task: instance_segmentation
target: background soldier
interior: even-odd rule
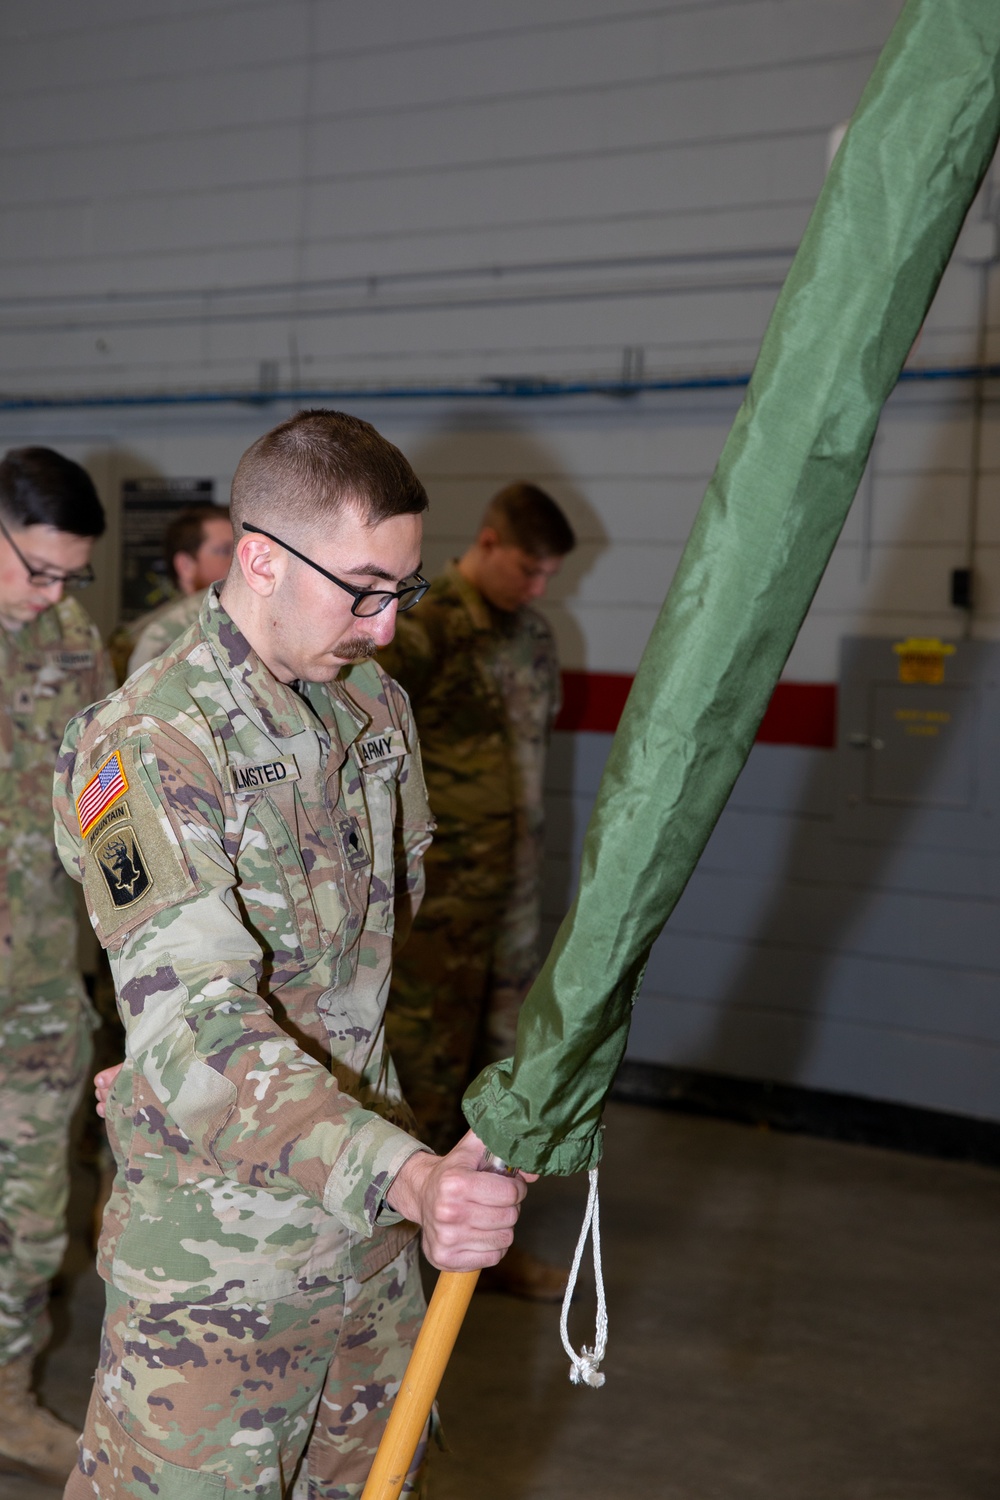
[[[52,776],[66,721],[113,686],[95,626],[65,588],[91,582],[89,562],[94,541],[104,531],[104,516],[92,482],[81,466],[44,447],[12,449],[0,463],[0,856],[4,866],[0,904],[0,1468],[62,1483],[75,1461],[75,1431],[38,1406],[29,1384],[33,1360],[49,1339],[48,1287],[65,1251],[69,1125],[91,1057],[91,1014],[76,963],[77,936],[74,891],[56,859],[52,830]]]
[[[211,1484],[279,1500],[305,1456],[296,1493],[342,1500],[360,1493],[424,1308],[413,1239],[419,1224],[431,1263],[454,1270],[494,1265],[510,1243],[525,1182],[476,1171],[483,1149],[471,1132],[444,1160],[429,1153],[404,1128],[410,1122],[384,1044],[383,1018],[396,914],[408,921],[422,889],[421,858],[432,828],[406,696],[369,658],[392,637],[397,609],[415,603],[427,585],[418,576],[425,492],[402,455],[364,422],[334,412],[303,412],[260,439],[241,460],[232,487],[236,558],[221,594],[209,591],[197,630],[69,727],[56,788],[62,859],[83,881],[92,921],[110,956],[129,1052],[105,1108],[119,1171],[102,1230],[98,1267],[109,1284],[101,1360],[69,1498],[188,1500]]]
[[[395,960],[387,1023],[390,1050],[421,1136],[438,1151],[447,1151],[465,1130],[460,1104],[465,1088],[484,1062],[513,1053],[517,1013],[537,970],[543,837],[543,781],[545,752],[559,701],[559,677],[554,638],[547,622],[529,603],[541,598],[576,539],[557,502],[536,486],[520,482],[503,489],[490,501],[474,544],[434,582],[417,612],[401,621],[394,640],[379,659],[410,695],[437,829],[426,863],[428,893],[411,935]],[[565,1273],[515,1249],[482,1284],[543,1301],[562,1297]]]
[[[111,638],[110,647],[119,682],[161,653],[197,620],[206,590],[211,584],[225,579],[232,558],[233,536],[228,510],[213,504],[187,506],[170,523],[164,535],[164,557],[169,577],[178,595],[127,625],[121,625]]]

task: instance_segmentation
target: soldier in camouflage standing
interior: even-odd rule
[[[112,636],[109,645],[119,682],[169,647],[197,620],[206,591],[211,584],[225,578],[231,561],[233,544],[232,527],[227,510],[210,503],[187,506],[172,519],[164,535],[164,559],[170,580],[176,593],[161,605],[128,624],[119,626]]]
[[[65,1249],[69,1128],[91,1055],[91,1013],[76,962],[77,934],[73,886],[60,869],[53,842],[51,784],[59,744],[69,718],[110,689],[110,675],[95,626],[65,590],[92,581],[89,563],[94,540],[104,531],[104,515],[92,482],[83,468],[48,448],[10,450],[0,464],[0,855],[5,870],[0,895],[0,1424],[0,1468],[62,1483],[75,1460],[75,1431],[38,1406],[29,1386],[33,1361],[49,1339],[48,1287]]]
[[[282,1500],[345,1500],[360,1493],[424,1309],[413,1240],[419,1224],[431,1263],[454,1270],[494,1265],[510,1244],[525,1181],[477,1172],[483,1149],[471,1132],[443,1159],[418,1143],[383,1041],[394,927],[409,922],[422,890],[421,858],[432,828],[406,696],[370,658],[392,638],[397,611],[417,602],[424,490],[401,454],[364,422],[333,412],[302,412],[259,440],[241,460],[232,487],[235,559],[221,592],[209,591],[197,628],[68,728],[56,780],[57,838],[66,867],[82,879],[92,922],[110,957],[128,1054],[105,1106],[119,1171],[102,1230],[98,1267],[109,1285],[100,1364],[68,1498],[188,1500],[224,1492]]]
[[[427,858],[427,896],[410,938],[395,963],[386,1025],[390,1049],[422,1137],[438,1151],[446,1151],[465,1129],[459,1101],[468,1083],[485,1062],[513,1053],[518,1010],[537,970],[543,833],[543,774],[547,743],[559,702],[559,677],[554,638],[546,619],[529,605],[542,596],[576,539],[557,502],[536,486],[517,482],[500,491],[487,506],[475,543],[434,581],[419,611],[405,619],[379,661],[407,690],[412,704],[437,831]],[[555,1300],[562,1296],[566,1275],[516,1247],[481,1284],[537,1300]]]

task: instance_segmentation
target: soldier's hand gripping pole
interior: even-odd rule
[[[439,1278],[360,1500],[398,1500],[479,1277],[479,1271],[463,1272],[442,1271]],[[477,1170],[515,1176],[515,1171],[487,1150]]]

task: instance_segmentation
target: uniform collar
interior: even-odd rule
[[[457,558],[448,562],[444,571],[444,575],[454,592],[459,598],[477,630],[492,632],[496,627],[490,607],[484,596],[460,571]]]
[[[62,611],[69,601],[62,600],[43,611],[35,620],[27,622],[18,630],[11,631],[0,625],[0,634],[9,645],[20,651],[41,649],[62,641],[64,634]]]
[[[200,623],[205,636],[229,678],[241,688],[251,713],[265,733],[274,738],[292,737],[306,730],[317,731],[316,719],[307,704],[294,688],[279,681],[260,658],[221,603],[217,588],[214,584],[208,590],[201,608]],[[367,721],[354,706],[337,683],[307,685],[308,695],[328,735],[333,729],[345,750],[367,728]]]

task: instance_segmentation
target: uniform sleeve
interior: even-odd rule
[[[431,842],[435,825],[428,799],[416,727],[411,714],[407,695],[394,679],[386,683],[386,692],[392,701],[394,715],[402,727],[409,753],[400,779],[397,818],[394,843],[395,885],[393,952],[397,952],[408,937],[425,891],[424,855]]]
[[[115,690],[117,683],[113,665],[109,651],[100,644],[100,639],[95,630],[95,643],[98,654],[98,662],[95,677],[95,689],[93,701],[96,702],[107,697]]]
[[[94,662],[87,687],[87,703],[95,703],[108,697],[116,688],[117,681],[109,648],[103,645],[98,629],[92,622],[88,622],[89,643],[94,652]]]
[[[154,621],[141,632],[128,658],[126,675],[130,676],[142,667],[159,656],[169,643],[160,629]]]
[[[549,704],[548,719],[548,729],[551,734],[562,705],[562,679],[558,659],[555,635],[546,620],[545,675],[547,679]]]
[[[435,666],[434,644],[426,621],[419,618],[421,606],[417,605],[412,617],[408,614],[397,617],[395,634],[392,642],[378,653],[377,660],[387,674],[402,686],[409,698],[418,710],[432,679]]]
[[[85,758],[73,751],[71,729],[57,775],[58,845],[68,870],[82,879],[92,922],[109,955],[131,1059],[191,1146],[228,1178],[257,1187],[305,1192],[354,1233],[370,1235],[391,1180],[420,1143],[343,1092],[328,1069],[300,1048],[276,1022],[266,997],[263,951],[241,916],[233,852],[226,848],[221,790],[209,762],[168,725],[150,729],[148,719],[104,741]],[[127,784],[84,836],[110,762]]]

